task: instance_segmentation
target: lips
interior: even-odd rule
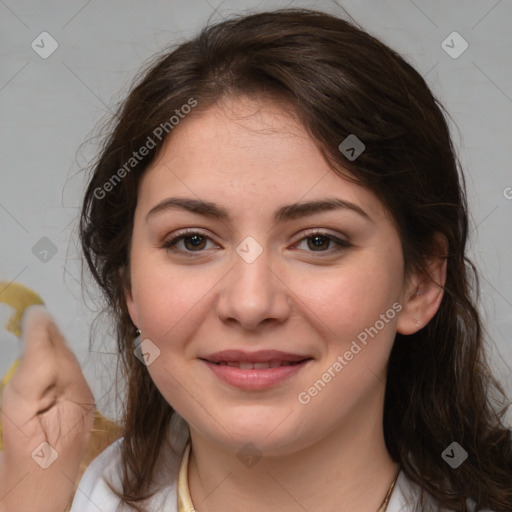
[[[270,389],[291,378],[299,372],[314,359],[307,355],[287,353],[274,350],[263,350],[255,352],[248,352],[237,350],[227,350],[208,355],[200,358],[218,378],[231,386],[248,391],[259,391]]]
[[[208,355],[208,356],[199,358],[214,364],[240,368],[241,369],[260,369],[275,368],[281,366],[291,366],[312,358],[306,355],[288,353],[274,350],[263,350],[255,352],[248,352],[237,350],[227,350]]]
[[[245,370],[250,369],[262,369],[275,368],[281,366],[291,366],[299,364],[298,362],[285,361],[277,360],[272,360],[267,362],[233,361],[225,361],[215,362],[212,364],[223,365],[243,369]]]

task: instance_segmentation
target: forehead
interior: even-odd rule
[[[184,167],[191,170],[197,163],[211,171],[222,170],[222,176],[235,175],[239,177],[250,177],[250,169],[267,170],[256,175],[259,180],[274,176],[285,166],[295,173],[300,173],[305,170],[306,165],[298,165],[305,157],[309,163],[315,162],[315,168],[324,169],[325,164],[320,153],[313,140],[296,118],[292,110],[274,100],[243,97],[234,98],[226,97],[206,110],[194,113],[180,123],[168,138],[158,160],[177,167]]]
[[[147,210],[170,194],[203,199],[214,197],[228,207],[233,206],[257,207],[258,211],[268,205],[337,196],[347,201],[359,204],[370,213],[378,217],[387,216],[383,206],[372,192],[343,178],[330,167],[321,152],[316,142],[298,120],[292,109],[285,104],[274,101],[243,97],[239,98],[227,98],[205,110],[186,117],[171,132],[157,158],[151,165],[144,175],[139,192],[141,206]]]

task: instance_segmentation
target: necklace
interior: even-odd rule
[[[192,504],[191,497],[189,493],[187,473],[188,471],[188,463],[190,451],[190,442],[188,442],[185,448],[179,473],[178,480],[178,512],[187,512],[195,510]],[[394,487],[400,472],[400,469],[399,469],[389,489],[388,490],[383,502],[377,511],[378,512],[386,512]]]
[[[378,512],[386,512],[391,496],[393,491],[400,472],[400,468],[399,468],[395,477],[389,489],[388,490],[383,502],[377,511]]]

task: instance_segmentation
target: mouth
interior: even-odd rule
[[[307,355],[296,354],[275,350],[261,350],[253,352],[232,349],[218,352],[199,358],[214,364],[223,365],[245,369],[260,369],[275,368],[281,366],[289,366],[298,364],[313,358]]]
[[[283,366],[295,366],[300,364],[311,359],[312,358],[305,358],[305,359],[298,361],[277,360],[277,359],[266,362],[237,361],[220,361],[218,362],[206,360],[206,361],[216,365],[223,366],[227,366],[237,368],[244,370],[254,370],[264,369],[275,368]]]
[[[275,386],[300,372],[314,358],[306,355],[293,354],[272,350],[261,351],[249,353],[237,350],[229,350],[198,358],[203,361],[218,378],[232,386],[246,390],[262,390]]]

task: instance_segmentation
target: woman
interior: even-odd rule
[[[113,315],[127,386],[123,438],[109,447],[87,468],[71,510],[200,510],[380,510],[512,510],[512,442],[493,397],[501,390],[486,367],[480,321],[471,292],[477,278],[466,255],[467,209],[463,183],[443,113],[421,76],[387,46],[344,20],[310,10],[283,10],[234,18],[204,29],[199,36],[157,59],[140,78],[121,109],[92,174],[84,200],[80,230],[84,255]]]

